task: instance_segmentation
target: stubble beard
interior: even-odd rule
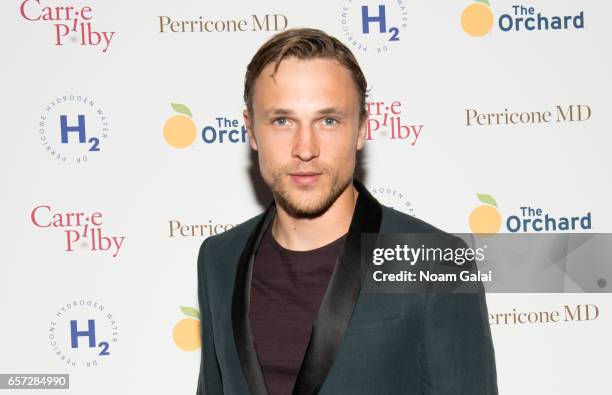
[[[344,177],[342,180],[338,171],[323,171],[319,182],[325,182],[324,178],[329,178],[328,182],[318,187],[316,191],[301,190],[297,187],[293,188],[289,185],[291,181],[286,171],[275,172],[270,178],[264,176],[264,179],[275,196],[276,203],[282,207],[291,217],[299,219],[311,219],[319,217],[327,211],[352,181],[352,176]]]

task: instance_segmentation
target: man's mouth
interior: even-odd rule
[[[298,186],[310,186],[315,184],[323,173],[311,172],[297,172],[295,173],[290,173],[291,178],[294,183]]]

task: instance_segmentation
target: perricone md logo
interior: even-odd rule
[[[573,215],[569,216],[555,215],[548,213],[542,208],[527,205],[521,206],[512,214],[508,216],[503,220],[498,208],[497,202],[491,195],[478,193],[477,197],[481,204],[472,211],[469,217],[469,227],[473,233],[483,235],[499,233],[498,232],[504,222],[506,232],[515,233],[562,232],[578,232],[592,229],[592,215],[590,211],[582,215]]]
[[[166,142],[171,146],[175,148],[180,148],[195,147],[194,142],[199,139],[206,144],[242,144],[246,142],[248,137],[247,130],[241,119],[222,116],[215,117],[213,122],[205,126],[199,131],[198,130],[191,111],[187,105],[176,103],[171,103],[172,108],[176,114],[169,117],[165,122],[163,128],[163,135]]]
[[[579,304],[575,305],[565,305],[558,309],[542,311],[520,311],[513,307],[512,312],[494,313],[489,313],[489,322],[490,326],[507,325],[552,324],[557,323],[573,323],[591,321],[598,319],[600,311],[598,306],[593,304]]]
[[[48,329],[48,341],[54,356],[66,366],[90,368],[99,366],[111,359],[114,354],[115,347],[119,340],[118,324],[115,316],[100,302],[88,299],[78,299],[59,306],[49,324]]]
[[[179,220],[168,220],[168,237],[172,238],[181,237],[208,237],[222,233],[234,227],[234,224],[215,223],[211,220],[204,224],[191,224],[182,222]]]
[[[549,30],[559,30],[582,29],[585,27],[584,20],[584,12],[580,11],[573,15],[556,15],[553,13],[542,12],[534,7],[522,4],[515,4],[506,9],[496,20],[489,1],[487,0],[475,0],[463,9],[461,16],[461,25],[464,31],[468,34],[475,37],[483,36],[490,32],[495,24],[500,32],[527,32]],[[495,4],[500,3],[496,0]]]
[[[86,163],[92,158],[100,155],[105,150],[105,141],[109,135],[109,122],[106,113],[91,97],[71,94],[58,97],[50,102],[45,108],[39,120],[37,131],[40,140],[43,147],[51,157],[61,162],[81,164]]]
[[[580,104],[573,104],[569,105],[557,105],[553,109],[540,111],[509,111],[507,108],[499,112],[486,112],[471,108],[465,109],[465,126],[469,127],[474,126],[518,125],[540,124],[547,123],[582,122],[588,121],[592,115],[591,109],[588,105]]]
[[[368,115],[369,117],[367,123],[366,140],[376,140],[385,139],[408,143],[411,146],[415,146],[425,125],[408,121],[408,117],[403,113],[402,102],[397,100],[393,101],[371,101],[367,103]]]
[[[345,0],[340,12],[340,22],[343,38],[353,50],[363,52],[386,53],[403,39],[402,31],[407,27],[407,6],[404,0],[381,0],[373,2]]]
[[[62,241],[64,251],[71,253],[82,250],[109,254],[113,257],[117,257],[123,246],[126,236],[115,236],[109,235],[104,225],[103,214],[97,211],[84,212],[69,210],[63,210],[59,211],[52,208],[51,205],[38,205],[30,213],[30,220],[33,225],[38,228],[47,230],[54,230],[65,233]]]
[[[213,18],[211,19],[200,16],[196,18],[184,20],[179,19],[175,19],[169,16],[158,16],[159,33],[225,33],[255,31],[276,32],[281,31],[286,29],[288,25],[288,19],[285,15],[279,14],[270,14],[256,15],[254,14],[249,17],[240,19],[224,18]]]
[[[27,21],[52,25],[52,41],[54,46],[61,46],[67,43],[71,43],[75,45],[99,48],[103,53],[107,52],[111,42],[115,36],[116,32],[96,30],[94,26],[94,9],[90,6],[75,5],[72,1],[58,5],[57,1],[52,2],[43,0],[25,0],[20,3],[19,11],[22,18]]]

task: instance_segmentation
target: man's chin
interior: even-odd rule
[[[292,183],[290,179],[288,183],[277,184],[280,188],[271,188],[274,192],[276,202],[293,218],[313,219],[325,214],[328,210],[339,197],[345,188],[338,181],[337,177],[331,177],[331,179],[319,179],[316,184],[308,187],[299,187]],[[351,180],[347,182],[350,184]]]
[[[279,195],[277,201],[290,216],[296,218],[304,218],[311,219],[316,218],[324,214],[329,208],[333,204],[334,200],[327,197],[308,197],[298,193],[294,196],[286,197]]]

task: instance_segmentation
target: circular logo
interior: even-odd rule
[[[461,15],[461,24],[464,31],[469,35],[477,37],[483,36],[491,30],[494,20],[493,13],[487,0],[476,0],[476,1],[464,9]]]
[[[171,103],[172,108],[179,114],[174,115],[167,119],[163,127],[163,134],[164,138],[169,145],[175,148],[185,148],[190,146],[195,141],[197,134],[197,129],[195,123],[192,118],[191,110],[185,105],[177,103]]]
[[[407,26],[407,16],[406,5],[403,0],[381,0],[373,4],[362,2],[355,2],[347,0],[341,9],[340,20],[343,38],[354,51],[383,53],[388,51],[393,46],[398,44],[403,38],[402,34]]]
[[[52,351],[57,359],[68,366],[89,368],[99,366],[107,361],[113,355],[115,347],[119,339],[118,328],[116,318],[101,303],[86,299],[72,301],[61,306],[57,309],[48,329],[48,340]]]
[[[476,194],[482,204],[474,209],[469,216],[469,225],[472,232],[473,233],[481,235],[487,235],[496,234],[500,229],[502,220],[501,216],[497,208],[497,204],[495,200],[491,195],[485,194]]]
[[[198,310],[194,308],[186,306],[181,306],[181,311],[189,317],[183,318],[176,323],[173,329],[172,336],[175,343],[179,348],[185,351],[193,351],[201,348],[201,339],[200,335],[201,331],[200,314]]]
[[[105,147],[105,141],[109,134],[109,123],[106,113],[91,97],[71,94],[58,97],[49,103],[43,111],[38,124],[38,135],[43,147],[50,156],[62,162],[79,163],[86,163],[92,158],[99,155]]]
[[[382,204],[391,207],[408,215],[415,216],[415,210],[411,203],[403,193],[393,188],[376,187],[371,189],[373,196]]]

